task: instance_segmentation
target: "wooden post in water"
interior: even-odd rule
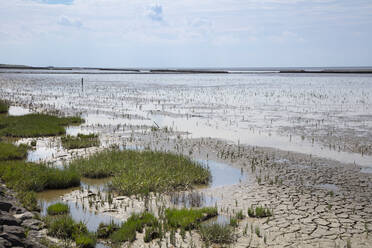
[[[84,88],[82,87],[84,87],[83,84],[83,77],[81,80],[81,84],[82,90],[82,92]]]

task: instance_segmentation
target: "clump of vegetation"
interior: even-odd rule
[[[89,234],[80,234],[75,237],[75,239],[76,247],[81,248],[94,248],[96,244],[96,239],[93,235]]]
[[[205,220],[209,219],[218,215],[217,209],[215,208],[203,208],[199,209],[166,209],[165,212],[165,217],[168,225],[173,228],[180,228],[186,230],[190,230],[196,228],[198,224]]]
[[[234,228],[238,227],[238,219],[235,217],[230,217],[230,221],[229,222],[230,226],[234,227]]]
[[[85,224],[81,223],[76,223],[72,218],[70,215],[63,215],[57,216],[59,215],[55,216],[48,216],[44,218],[44,222],[45,222],[48,230],[48,234],[51,236],[63,239],[70,239],[74,238],[77,234],[83,233],[87,233],[88,232],[86,227]]]
[[[67,136],[61,138],[62,144],[62,146],[66,149],[75,149],[86,148],[95,146],[99,146],[100,142],[99,143],[98,135],[94,134],[90,134],[86,135],[82,134],[78,134],[76,137],[74,136],[67,135]]]
[[[111,239],[114,243],[123,242],[130,241],[128,242],[133,242],[136,238],[136,232],[143,232],[144,227],[156,227],[160,225],[158,221],[154,216],[153,214],[146,212],[139,214],[133,214],[129,217],[127,221],[123,223],[119,230],[115,231],[110,237]]]
[[[0,161],[11,160],[21,160],[26,158],[27,156],[28,146],[23,144],[16,146],[10,143],[0,143]]]
[[[244,215],[242,210],[240,210],[240,211],[236,213],[235,218],[238,220],[243,220],[245,216]]]
[[[53,216],[48,216],[44,218],[44,223],[45,221],[48,231],[48,235],[59,238],[65,240],[75,240],[77,247],[91,248],[95,247],[96,241],[93,235],[88,232],[86,225],[82,222],[76,223],[70,215],[57,215]]]
[[[272,216],[272,212],[267,208],[260,206],[258,206],[255,208],[252,207],[248,209],[248,216],[256,218],[263,218]]]
[[[146,243],[150,242],[155,239],[160,238],[162,232],[161,225],[156,225],[158,226],[154,226],[146,227],[145,231],[144,242]]]
[[[80,177],[78,173],[71,169],[67,168],[63,170],[55,168],[51,168],[44,164],[40,164],[30,163],[22,161],[6,161],[1,164],[0,169],[0,176],[5,182],[8,186],[18,191],[32,191],[39,192],[48,189],[62,189],[81,185],[80,184]]]
[[[225,224],[212,223],[210,224],[204,224],[200,226],[199,231],[203,241],[206,243],[207,247],[213,243],[218,244],[230,244],[234,242],[235,241],[235,237],[234,230],[230,226]]]
[[[70,210],[68,205],[63,203],[57,203],[50,205],[47,209],[48,216],[49,215],[59,215],[68,214]]]
[[[50,136],[54,136],[58,135],[65,134],[65,130],[64,126],[76,124],[80,124],[85,121],[79,117],[60,117],[44,114],[29,114],[22,116],[0,116],[0,136],[21,137],[31,137]]]
[[[100,238],[104,239],[109,238],[109,236],[120,228],[118,225],[113,222],[112,222],[109,224],[100,223],[100,224],[97,230],[97,237]]]
[[[211,176],[209,169],[201,164],[192,161],[185,156],[162,152],[123,150],[111,149],[94,154],[88,158],[81,158],[74,161],[70,164],[70,168],[73,168],[80,172],[83,176],[91,178],[100,178],[113,176],[111,187],[122,195],[147,194],[150,192],[167,192],[177,190],[186,190],[196,184],[208,184],[210,180]]]
[[[0,101],[0,113],[7,113],[9,109],[9,105],[7,101],[1,100]]]

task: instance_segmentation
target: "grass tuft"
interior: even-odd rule
[[[85,121],[79,117],[60,117],[44,114],[29,114],[22,116],[0,116],[0,136],[19,137],[33,137],[50,136],[54,136],[58,135],[65,134],[65,130],[64,126],[76,124],[80,124]]]
[[[75,239],[76,247],[81,248],[94,248],[96,244],[96,239],[93,235],[87,234],[78,234]]]
[[[212,224],[204,224],[200,226],[199,231],[203,241],[206,243],[207,247],[211,244],[213,243],[218,244],[229,244],[234,242],[235,240],[234,230],[229,225],[214,223],[210,223]]]
[[[111,240],[115,243],[122,242],[127,242],[125,241],[133,242],[136,238],[136,232],[143,232],[144,227],[154,227],[159,226],[159,221],[155,218],[153,214],[146,212],[139,214],[133,214],[129,217],[127,221],[123,223],[119,230],[115,232],[110,236]]]
[[[86,148],[95,146],[99,146],[100,142],[99,143],[98,135],[94,134],[90,134],[86,135],[82,134],[78,134],[76,137],[74,136],[67,135],[67,136],[61,138],[62,144],[62,146],[66,149],[75,149]]]
[[[105,239],[107,238],[120,228],[118,225],[113,222],[109,224],[100,223],[100,224],[97,230],[97,237],[100,238]]]
[[[272,215],[271,211],[267,208],[260,206],[258,206],[255,208],[252,207],[248,209],[248,216],[255,218],[263,218],[272,216]]]
[[[57,203],[50,205],[47,209],[48,216],[49,215],[59,215],[68,214],[70,210],[68,205],[63,203]]]
[[[166,209],[165,212],[165,217],[167,222],[170,227],[175,228],[180,228],[186,230],[190,230],[196,228],[199,223],[206,220],[216,216],[218,215],[217,209],[215,208],[202,208],[200,209]]]
[[[7,113],[9,109],[9,105],[7,101],[3,100],[0,100],[0,113]]]

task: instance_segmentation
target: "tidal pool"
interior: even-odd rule
[[[70,213],[72,217],[75,221],[81,221],[85,223],[89,231],[94,232],[96,231],[100,223],[104,223],[108,224],[112,222],[119,224],[123,221],[108,215],[88,210],[88,206],[84,206],[81,202],[77,201],[62,201],[61,197],[76,190],[80,190],[80,187],[76,187],[63,190],[49,190],[44,192],[38,193],[37,197],[39,202],[42,207],[41,215],[46,215],[48,206],[58,202],[63,202],[67,204],[70,209]],[[107,183],[110,179],[90,179],[84,178],[81,183],[81,187],[86,190],[90,190],[94,192],[100,191],[104,191]]]

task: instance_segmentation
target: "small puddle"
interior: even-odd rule
[[[203,222],[203,224],[215,224],[226,225],[230,224],[230,217],[226,215],[223,215],[219,214],[219,215]]]
[[[224,186],[237,184],[241,182],[246,178],[244,174],[242,171],[227,164],[213,161],[209,160],[199,160],[197,161],[209,167],[210,170],[212,175],[212,181],[209,186],[210,187],[212,188]]]
[[[70,207],[70,213],[72,217],[75,221],[81,221],[85,223],[89,231],[95,232],[101,222],[108,224],[112,222],[119,224],[123,221],[103,213],[96,213],[88,210],[87,207],[89,206],[83,206],[82,202],[66,201],[62,201]],[[81,189],[78,187],[62,190],[49,190],[44,192],[38,193],[37,197],[42,209],[41,213],[45,217],[47,210],[48,206],[58,202],[62,202],[61,197],[76,190]],[[112,179],[88,179],[84,178],[81,183],[81,187],[86,190],[88,189],[92,191],[105,190],[107,182]]]
[[[170,199],[172,204],[176,206],[181,206],[185,208],[202,207],[214,207],[218,200],[219,199],[211,196],[207,196],[202,192],[194,191],[196,192],[174,192],[170,194]]]
[[[54,158],[54,157],[57,152],[56,148],[43,147],[39,147],[34,150],[30,150],[28,153],[27,160],[29,162],[39,162],[50,159],[50,158]]]
[[[93,131],[88,130],[82,126],[69,126],[65,128],[66,130],[66,135],[75,136],[77,136],[79,134],[90,134],[95,132]]]
[[[10,106],[8,111],[8,115],[11,116],[20,116],[32,113],[29,109],[18,106]]]

